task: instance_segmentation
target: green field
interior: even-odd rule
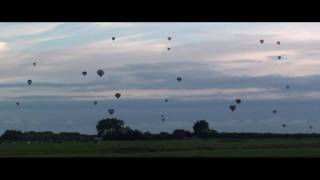
[[[41,144],[37,143],[33,143],[29,144],[25,143],[17,143],[13,144],[5,143],[0,144],[0,156],[3,157],[320,157],[320,139],[291,139],[243,139],[239,140],[233,139],[220,139],[202,140],[198,139],[188,140],[156,140],[134,141],[114,141],[93,143],[65,142],[60,144],[48,143]]]

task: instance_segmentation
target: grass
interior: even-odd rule
[[[0,157],[320,157],[320,139],[310,139],[312,138],[298,139],[289,138],[287,139],[219,139],[203,140],[199,139],[185,140],[157,140],[135,141],[111,141],[95,143],[65,142],[60,144],[48,143],[41,144],[35,143],[30,144],[24,143],[9,144],[7,143],[0,144]]]

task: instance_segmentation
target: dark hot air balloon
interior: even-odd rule
[[[161,121],[164,122],[165,122],[165,118],[162,118]]]
[[[168,47],[167,50],[170,51],[171,49],[172,48]]]
[[[280,45],[280,41],[279,42],[278,40],[277,45]]]
[[[36,62],[33,62],[33,66],[36,66]]]
[[[97,70],[97,74],[101,77],[104,75],[104,71],[102,69],[98,69],[100,70]]]
[[[313,126],[309,126],[309,129],[313,129]]]
[[[118,100],[121,96],[121,94],[120,93],[116,93],[115,96]]]
[[[171,40],[173,39],[170,37],[168,37],[169,42]]]
[[[19,106],[20,104],[20,102],[16,102],[16,105]]]
[[[239,104],[241,103],[241,99],[236,99],[236,103]]]
[[[290,89],[290,86],[288,85],[287,84],[286,89]]]
[[[87,74],[86,70],[85,72],[84,70],[82,73],[83,76],[86,76]]]
[[[108,109],[108,113],[111,115],[116,111],[113,109]]]
[[[264,40],[261,39],[260,42],[262,45],[264,42]]]
[[[276,114],[277,112],[277,110],[273,110],[273,113]]]
[[[168,99],[165,99],[165,102],[168,102]]]
[[[94,101],[93,104],[96,105],[99,103],[96,101]]]
[[[285,128],[286,126],[286,124],[282,124],[282,127]]]
[[[177,77],[177,81],[179,82],[183,79],[181,77]]]
[[[29,86],[30,85],[32,84],[32,80],[28,80],[27,82]]]
[[[235,105],[230,105],[229,107],[231,111],[235,111],[236,107]]]
[[[115,37],[112,37],[113,42],[115,39]]]
[[[280,56],[276,57],[280,60],[282,57],[283,56]]]

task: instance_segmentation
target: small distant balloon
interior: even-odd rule
[[[313,129],[313,126],[309,126],[309,129]]]
[[[168,40],[171,41],[173,39],[170,37],[168,37]]]
[[[165,102],[168,102],[168,99],[165,99]]]
[[[277,112],[277,110],[273,110],[273,113],[276,114]]]
[[[33,62],[33,66],[36,66],[36,62]]]
[[[170,51],[171,49],[172,48],[168,47],[167,50]]]
[[[32,80],[28,80],[27,82],[29,86],[30,85],[32,84]]]
[[[282,124],[282,127],[285,128],[286,126],[286,124]]]
[[[241,99],[236,99],[236,103],[239,104],[242,102]]]
[[[260,43],[263,44],[264,42],[263,38],[262,40],[261,38]]]
[[[290,86],[288,85],[287,84],[286,89],[290,89]]]
[[[280,45],[280,41],[277,41],[277,45]]]
[[[181,77],[177,77],[177,81],[179,82],[183,79]]]
[[[115,39],[115,37],[112,37],[113,42]]]
[[[115,111],[114,109],[109,109],[108,112],[111,116]]]
[[[162,115],[161,113],[161,117],[164,117],[163,113]]]
[[[164,122],[165,122],[165,118],[162,118],[161,121]]]
[[[115,96],[118,100],[121,96],[121,94],[120,93],[116,93]]]
[[[281,58],[282,60],[282,56],[281,56],[276,57],[280,60]]]
[[[20,104],[20,102],[16,102],[16,105],[19,106]]]
[[[83,76],[86,76],[87,74],[86,70],[85,72],[84,70],[82,73]]]
[[[96,101],[94,101],[93,104],[96,105],[99,103]]]
[[[97,70],[97,74],[101,77],[104,75],[104,71],[102,69],[98,69],[100,70]]]
[[[229,107],[231,111],[235,111],[236,110],[236,106],[234,105],[230,105]]]

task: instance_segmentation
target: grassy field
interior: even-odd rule
[[[94,143],[66,142],[60,144],[46,143],[42,144],[34,143],[31,144],[23,143],[10,144],[6,143],[0,144],[0,156],[3,157],[320,157],[320,139],[312,139],[251,139],[231,140],[225,139],[203,140],[198,139],[190,140],[153,140],[141,141],[114,141]]]

